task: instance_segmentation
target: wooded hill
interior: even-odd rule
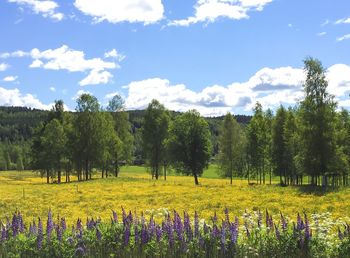
[[[45,123],[49,118],[49,111],[29,108],[25,107],[5,106],[0,106],[0,170],[31,169],[30,160],[30,149],[32,142],[32,138],[37,127],[41,124]],[[135,141],[134,142],[134,159],[142,159],[143,155],[140,141],[139,130],[142,126],[142,120],[146,110],[132,110],[130,111],[126,111],[128,115]],[[212,136],[212,143],[214,147],[214,152],[217,151],[217,138],[220,124],[224,117],[223,115],[218,117],[209,117],[205,118],[209,125]],[[248,124],[251,119],[251,116],[241,115],[236,115],[235,118],[237,122],[243,125]],[[175,117],[182,113],[171,111],[171,116]],[[70,112],[74,115],[76,112]]]

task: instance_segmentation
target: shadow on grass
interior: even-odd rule
[[[327,187],[308,185],[301,185],[297,186],[292,186],[295,187],[300,193],[307,194],[311,194],[317,196],[322,196],[326,195],[330,193],[339,192],[337,191],[341,190],[341,187],[337,187],[327,186]]]

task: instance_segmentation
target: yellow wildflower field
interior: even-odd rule
[[[224,209],[228,208],[231,214],[242,215],[246,209],[250,211],[267,209],[272,213],[278,215],[279,211],[294,219],[297,212],[318,213],[330,212],[333,218],[344,218],[350,214],[350,189],[346,188],[325,194],[308,193],[297,187],[281,187],[276,184],[270,185],[248,185],[246,180],[234,180],[234,185],[230,185],[228,180],[218,179],[200,178],[200,185],[195,187],[193,177],[177,176],[169,176],[165,182],[162,178],[157,181],[151,180],[150,175],[141,172],[131,173],[121,172],[120,177],[104,179],[97,178],[86,182],[76,182],[46,185],[46,178],[42,178],[34,173],[27,172],[0,172],[0,219],[11,215],[16,209],[21,211],[26,218],[46,217],[48,209],[52,210],[53,214],[66,217],[68,223],[72,223],[79,217],[84,219],[88,216],[100,217],[104,220],[111,218],[112,210],[116,210],[119,214],[122,206],[127,210],[135,211],[139,213],[165,208],[171,211],[175,208],[178,212],[187,211],[192,215],[196,210],[201,218],[209,219],[215,211],[222,217]]]

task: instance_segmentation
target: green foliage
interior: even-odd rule
[[[197,111],[191,110],[175,118],[175,120],[171,123],[170,127],[168,144],[170,159],[177,171],[189,175],[193,175],[195,180],[195,184],[198,184],[198,178],[203,172],[204,168],[208,167],[211,155],[211,150],[210,133],[207,122],[203,119]]]
[[[327,92],[328,83],[326,79],[325,70],[320,62],[315,59],[309,58],[304,61],[305,66],[304,69],[306,73],[306,80],[304,86],[305,98],[301,103],[298,113],[299,117],[298,130],[300,143],[301,147],[298,156],[302,171],[312,177],[312,184],[316,184],[316,176],[324,176],[328,173],[332,173],[332,162],[335,158],[336,153],[335,136],[336,103],[333,101],[333,97]]]
[[[158,179],[160,172],[161,165],[165,163],[167,159],[167,152],[165,144],[166,139],[168,136],[169,119],[170,120],[168,112],[163,105],[156,100],[152,100],[145,112],[142,125],[142,136],[143,150],[152,174],[152,178],[154,177]]]
[[[244,135],[240,126],[236,121],[232,115],[228,113],[223,120],[220,134],[219,139],[219,156],[218,160],[220,165],[219,173],[220,173],[222,177],[229,177],[232,185],[232,180],[233,176],[242,175],[242,165],[244,162],[245,142]]]

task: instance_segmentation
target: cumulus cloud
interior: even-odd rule
[[[28,52],[21,51],[17,51],[10,53],[2,53],[3,58],[16,57],[25,57],[29,56],[33,59],[29,67],[32,68],[39,68],[51,70],[65,70],[71,72],[83,72],[89,74],[79,82],[80,86],[103,84],[109,83],[113,75],[108,70],[116,69],[120,67],[118,62],[122,60],[123,56],[119,54],[115,49],[109,52],[105,53],[105,57],[116,59],[107,61],[101,58],[93,58],[89,59],[85,57],[85,53],[82,51],[71,49],[66,45],[64,45],[55,49],[49,49],[42,51],[36,48],[35,48]]]
[[[50,0],[8,0],[8,2],[12,3],[16,3],[20,5],[25,6],[31,9],[34,13],[39,14],[40,14],[44,17],[48,17],[52,19],[57,21],[61,21],[64,17],[64,14],[55,10],[60,6],[54,1]]]
[[[3,78],[3,81],[7,82],[11,82],[16,81],[16,79],[19,77],[15,76],[7,76]]]
[[[53,92],[57,91],[56,90],[56,88],[54,87],[50,87],[49,90]]]
[[[9,65],[5,63],[0,63],[0,73],[2,71],[6,71],[9,67]]]
[[[318,34],[316,35],[321,37],[326,35],[328,33],[324,32],[319,32],[321,33],[316,33]]]
[[[52,106],[51,104],[47,105],[43,104],[41,101],[31,94],[22,94],[19,89],[15,88],[16,89],[8,89],[1,87],[0,88],[0,106],[22,106],[40,109],[49,110]]]
[[[139,22],[146,24],[151,24],[159,21],[163,18],[164,8],[161,0],[127,0],[129,1],[121,0],[102,0],[98,1],[92,0],[75,0],[74,4],[76,8],[86,15],[92,16],[95,22],[99,22],[106,21],[111,23],[130,22],[130,23]]]
[[[117,52],[116,49],[112,49],[112,50],[105,53],[104,56],[106,58],[113,58],[120,62],[121,61],[125,58],[125,56]]]
[[[338,43],[339,42],[350,39],[350,34],[345,34],[347,35],[344,35],[340,37],[337,38]]]
[[[175,20],[170,22],[169,25],[182,26],[188,26],[200,22],[205,22],[210,23],[215,22],[218,18],[222,17],[230,19],[237,20],[249,18],[248,13],[252,11],[262,11],[265,5],[273,1],[271,0],[198,0],[194,7],[195,11],[194,16],[189,17],[185,19]]]
[[[250,112],[257,100],[266,108],[277,108],[280,104],[287,105],[293,105],[299,102],[304,96],[303,89],[303,83],[305,76],[303,69],[290,67],[273,68],[263,68],[256,73],[248,80],[244,82],[235,82],[227,86],[215,85],[206,87],[202,90],[197,92],[190,89],[185,84],[172,84],[168,79],[154,78],[139,81],[135,81],[126,86],[128,93],[126,100],[126,108],[131,110],[136,109],[145,109],[152,99],[157,99],[169,109],[177,111],[186,111],[192,109],[197,109],[203,116],[214,116],[223,115],[227,112],[234,112],[238,110]],[[327,71],[327,78],[329,81],[329,92],[334,95],[340,106],[344,102],[343,98],[349,94],[350,90],[350,66],[343,64],[337,64],[330,67]],[[106,95],[106,98],[112,97],[113,93]]]
[[[79,82],[79,85],[84,86],[89,85],[93,85],[104,84],[108,83],[113,76],[110,72],[106,71],[102,71],[93,69],[94,70],[91,70],[88,76]]]
[[[335,23],[336,24],[350,24],[350,16],[349,18],[345,18],[337,20]]]

